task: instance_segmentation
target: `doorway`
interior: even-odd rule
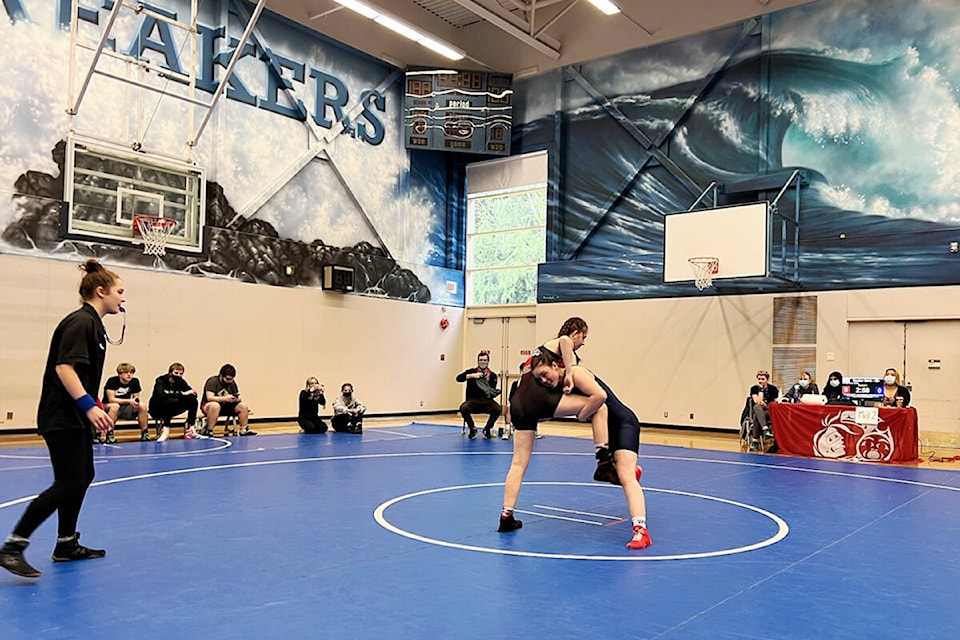
[[[498,374],[500,388],[502,392],[498,402],[504,405],[506,401],[506,395],[512,382],[520,378],[519,365],[526,360],[536,345],[536,315],[529,316],[489,317],[474,317],[466,325],[463,369],[475,366],[477,356],[482,350],[490,354],[490,368]]]
[[[960,320],[924,320],[916,321],[850,322],[850,370],[842,373],[849,376],[881,376],[886,368],[893,367],[900,371],[903,384],[911,389],[911,405],[918,409],[920,427],[924,430],[960,434],[960,404],[956,392],[960,387]]]

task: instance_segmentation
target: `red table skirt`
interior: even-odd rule
[[[913,408],[880,408],[878,425],[856,423],[856,407],[835,405],[816,406],[812,405],[773,403],[769,407],[774,435],[781,452],[803,456],[836,459],[850,459],[877,462],[911,462],[917,460],[919,451],[917,411]]]

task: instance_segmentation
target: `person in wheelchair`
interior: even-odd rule
[[[749,451],[758,451],[761,447],[761,438],[774,439],[773,433],[770,424],[769,404],[775,402],[780,395],[777,387],[769,382],[770,374],[764,370],[759,370],[756,376],[757,384],[751,387],[744,412],[749,419]]]

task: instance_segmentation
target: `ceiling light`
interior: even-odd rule
[[[384,15],[380,15],[372,19],[377,23],[407,38],[416,42],[423,37],[419,32],[396,19],[390,16]]]
[[[414,26],[394,16],[379,8],[360,0],[334,0],[339,4],[358,13],[399,34],[451,60],[461,60],[466,56],[465,52],[426,33]]]
[[[611,0],[587,0],[593,5],[602,12],[607,15],[612,15],[620,13],[620,8],[614,4]]]
[[[459,60],[463,58],[463,54],[447,45],[428,37],[425,37],[417,42],[421,45],[451,60]]]
[[[375,19],[380,15],[378,11],[366,4],[355,0],[336,0],[337,3],[358,13],[369,19]]]

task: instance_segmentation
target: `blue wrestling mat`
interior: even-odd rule
[[[458,427],[414,424],[404,427],[367,429],[364,434],[288,435],[97,446],[97,475],[81,515],[82,543],[109,550],[105,559],[55,565],[49,558],[57,534],[53,517],[34,534],[27,557],[44,575],[35,581],[0,572],[0,639],[368,638],[667,638],[751,639],[951,637],[960,626],[954,582],[960,568],[955,542],[960,526],[960,473],[642,445],[640,458],[653,546],[636,552],[624,548],[632,531],[621,488],[591,481],[594,460],[589,440],[555,437],[538,440],[517,508],[525,527],[508,535],[496,532],[512,442],[463,438]],[[50,484],[51,473],[44,449],[0,450],[0,535],[9,532],[32,496]]]

